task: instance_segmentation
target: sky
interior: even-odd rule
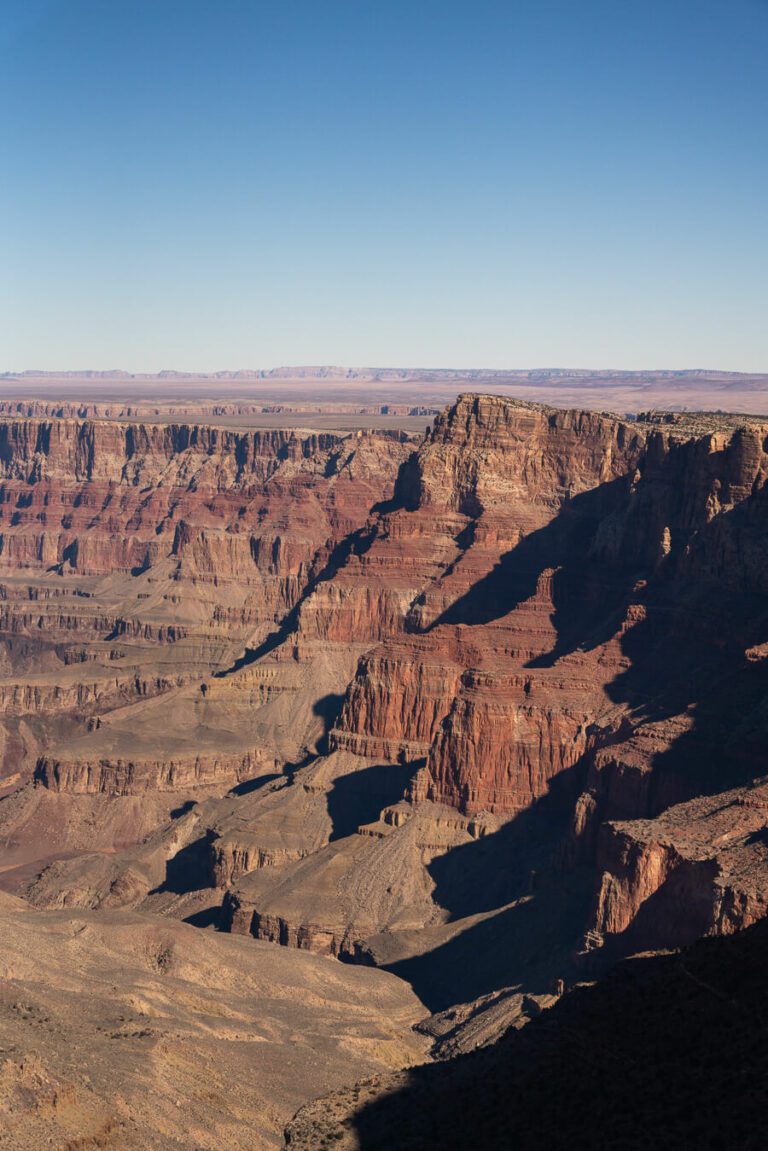
[[[768,372],[768,0],[201,0],[0,0],[0,370],[93,368],[209,370],[301,364],[457,367],[716,368]]]

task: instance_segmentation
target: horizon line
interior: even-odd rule
[[[624,376],[691,375],[699,374],[737,376],[768,376],[768,369],[747,371],[736,369],[703,366],[678,368],[660,366],[641,368],[550,366],[520,367],[468,367],[389,365],[387,366],[326,364],[282,364],[267,368],[241,368],[204,370],[167,368],[131,371],[120,368],[58,368],[54,369],[30,368],[16,370],[8,369],[0,372],[0,381],[54,377],[83,378],[88,377],[156,380],[163,377],[211,379],[243,378],[256,380],[296,372],[319,375],[324,373],[346,376],[355,373],[375,375],[383,373],[502,376],[507,375],[556,374],[603,375],[619,374]]]

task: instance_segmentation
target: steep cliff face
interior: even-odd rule
[[[587,952],[603,947],[607,956],[654,948],[683,946],[704,935],[730,934],[751,925],[768,913],[768,788],[762,783],[673,806],[655,819],[604,824],[600,831],[596,863],[599,879],[591,920],[591,929],[584,940]]]
[[[424,443],[400,471],[392,505],[378,513],[363,547],[340,570],[331,588],[323,586],[302,608],[302,631],[305,636],[326,635],[330,617],[336,639],[366,636],[374,641],[399,630],[424,630],[492,568],[500,556],[526,536],[547,524],[571,497],[626,476],[643,449],[643,433],[618,420],[589,413],[559,412],[490,397],[464,396],[438,419]]]
[[[670,909],[657,917],[653,945],[663,946],[750,921],[757,903],[722,882],[721,864],[655,848],[605,862],[606,820],[645,820],[704,793],[717,793],[755,775],[768,730],[763,700],[768,614],[765,603],[767,430],[757,422],[719,425],[716,416],[670,421],[654,416],[628,424],[597,414],[550,412],[487,397],[461,397],[399,474],[394,500],[373,518],[360,553],[351,555],[328,587],[320,586],[300,607],[300,638],[360,636],[373,645],[359,662],[331,736],[332,745],[374,760],[402,761],[419,769],[409,789],[409,798],[510,819],[535,808],[554,788],[571,814],[571,833],[560,849],[560,858],[596,867],[594,908],[588,917],[589,946],[619,936],[610,951],[651,945],[645,903],[664,885]],[[687,919],[674,909],[675,901],[688,907]]]
[[[768,425],[719,417],[651,416],[629,422],[597,413],[559,412],[491,397],[463,396],[417,445],[394,437],[235,432],[211,427],[36,418],[0,421],[0,887],[20,893],[58,925],[70,1003],[34,1002],[58,961],[38,912],[12,906],[18,987],[6,1004],[11,1057],[0,1071],[21,1144],[109,1138],[119,1044],[133,1044],[138,1067],[154,1044],[163,1067],[185,1071],[160,1100],[170,1142],[178,1138],[178,1092],[194,1100],[187,1137],[210,1142],[210,1091],[198,1072],[225,1058],[214,1087],[222,1099],[243,1069],[243,1019],[261,1059],[276,1025],[296,1049],[297,996],[326,1005],[338,1026],[332,1046],[352,1055],[328,1064],[327,1019],[307,1065],[320,1069],[306,1096],[425,1055],[428,1034],[438,1056],[487,1044],[511,1027],[506,1043],[456,1063],[434,1096],[429,1072],[415,1074],[400,1105],[383,1077],[328,1104],[314,1104],[289,1127],[290,1145],[388,1146],[405,1134],[416,1146],[467,1145],[514,1131],[537,1147],[589,1126],[621,1135],[638,1097],[658,1098],[658,1082],[673,1082],[654,1132],[702,1143],[691,1044],[700,1042],[702,1003],[718,1031],[705,1081],[725,1066],[719,1041],[761,1045],[749,999],[761,988],[768,885],[768,453]],[[52,1043],[45,1067],[26,1053],[65,1018],[83,1020],[73,1046],[97,1053],[84,1096]],[[593,989],[572,988],[628,953],[683,946],[703,935],[735,937],[705,941],[686,956],[636,960]],[[284,1019],[252,1018],[239,1001],[245,976],[270,1003],[290,967]],[[272,1071],[250,1078],[271,1086],[253,1113],[271,1115],[270,1139],[306,1095],[275,1102]],[[194,971],[196,1022],[163,1001],[162,985],[182,992],[185,972]],[[605,1019],[617,1020],[631,1079],[611,1074]],[[707,1097],[726,1144],[735,1131],[727,1084]],[[72,983],[69,960],[110,990],[103,1007]],[[233,1137],[252,1138],[251,1111],[230,1115]],[[228,946],[173,919],[230,930]],[[736,1119],[747,1141],[759,1129],[760,1107]],[[297,954],[278,957],[274,945],[348,961],[344,966]],[[188,1034],[174,1056],[163,1015]],[[134,977],[104,942],[115,930]],[[565,1105],[551,1108],[552,1083],[566,1084]],[[125,1003],[115,1001],[115,980],[128,980]],[[285,1062],[285,1082],[296,1083],[295,1058]],[[207,1050],[189,1064],[196,1034]],[[363,1011],[372,995],[384,1012]]]
[[[737,928],[762,914],[759,891],[743,877],[758,873],[764,810],[752,794],[746,831],[743,808],[766,747],[768,670],[768,428],[753,420],[650,416],[633,421],[468,394],[445,412],[418,446],[392,437],[240,433],[211,428],[25,419],[5,428],[2,452],[0,621],[16,646],[0,673],[0,703],[9,722],[32,721],[36,787],[77,805],[175,793],[199,796],[200,906],[222,905],[229,928],[294,947],[415,970],[439,1008],[508,985],[518,994],[570,973],[578,948],[588,961]],[[155,892],[132,849],[92,868],[91,898],[190,911],[189,892]],[[83,868],[61,861],[32,888],[41,902],[75,899]],[[499,965],[475,970],[468,990],[459,977],[471,939]],[[27,683],[32,655],[22,645],[45,632],[50,647]],[[169,839],[157,857],[174,869],[184,850]]]
[[[585,748],[581,716],[571,708],[538,711],[531,693],[536,674],[521,671],[527,663],[549,651],[557,640],[552,620],[560,560],[567,555],[569,541],[588,533],[628,486],[644,448],[644,432],[620,421],[591,414],[545,411],[488,397],[464,397],[436,422],[433,432],[400,474],[392,509],[384,512],[372,527],[365,555],[351,558],[334,582],[334,596],[360,605],[361,630],[371,642],[391,634],[363,660],[347,694],[335,740],[368,755],[397,753],[413,760],[429,755],[430,797],[472,810],[514,811],[542,791],[550,774],[570,765]],[[321,588],[322,608],[308,600],[300,612],[303,635],[311,635],[321,614],[330,610],[329,589]],[[475,779],[480,760],[484,779]]]
[[[148,792],[179,791],[215,784],[230,786],[253,776],[259,761],[258,753],[245,754],[191,755],[184,757],[160,756],[155,760],[134,761],[118,757],[92,761],[81,758],[68,762],[53,756],[41,756],[36,767],[35,779],[51,790],[77,794],[103,794],[111,796],[137,795]]]
[[[362,529],[373,506],[391,498],[397,474],[413,448],[402,435],[355,433],[349,435],[288,431],[243,432],[203,425],[134,423],[84,419],[0,418],[0,714],[6,735],[0,742],[0,778],[28,779],[35,768],[37,784],[70,794],[120,796],[193,787],[230,786],[276,760],[257,753],[245,713],[247,672],[218,683],[214,673],[231,669],[276,629],[345,540]],[[266,680],[249,699],[269,703]],[[294,744],[300,747],[306,730],[298,720]],[[145,707],[155,698],[163,700],[160,711]],[[206,699],[199,686],[208,680],[212,689]],[[294,689],[284,681],[277,693]]]
[[[337,544],[363,526],[371,506],[390,497],[398,469],[411,449],[396,436],[263,432],[242,433],[213,427],[32,419],[0,421],[0,571],[5,630],[32,630],[47,616],[56,631],[90,634],[98,630],[156,638],[180,638],[192,628],[236,641],[273,624],[296,604],[310,579],[324,567]],[[18,596],[43,605],[37,617],[28,605],[23,614],[13,600]],[[95,580],[109,576],[111,585]]]
[[[762,579],[761,554],[748,555],[726,522],[734,512],[753,517],[768,465],[760,427],[683,436],[647,421],[630,426],[596,414],[543,412],[488,398],[465,397],[441,420],[401,477],[396,495],[402,505],[377,526],[364,558],[366,571],[385,572],[409,538],[404,524],[432,513],[437,529],[431,570],[395,625],[396,635],[364,658],[346,698],[336,739],[367,754],[428,755],[429,797],[471,811],[515,812],[544,793],[551,778],[576,766],[604,745],[628,744],[638,724],[629,713],[646,699],[649,682],[666,691],[695,664],[698,646],[711,640],[712,619],[695,604],[712,588],[722,591],[721,570],[730,567],[729,584]],[[456,553],[444,550],[446,516],[450,515]],[[359,576],[363,560],[341,573],[348,581]],[[669,662],[670,637],[684,648]],[[617,712],[628,715],[619,741]]]
[[[287,585],[310,565],[318,548],[347,534],[363,522],[371,504],[388,496],[398,467],[408,453],[397,437],[340,435],[269,431],[249,433],[196,425],[163,425],[33,419],[0,421],[0,563],[4,568],[64,566],[66,572],[91,575],[146,569],[165,555],[178,559],[180,577],[241,581],[267,574]],[[285,609],[285,601],[278,599],[274,609]]]
[[[284,461],[299,465],[305,461],[313,472],[324,468],[324,458],[340,447],[340,436],[311,432],[300,436],[290,431],[241,432],[213,426],[184,424],[120,423],[100,420],[42,419],[4,419],[0,420],[0,475],[4,478],[31,482],[56,479],[63,484],[99,480],[136,486],[155,486],[166,473],[182,478],[200,475],[212,488],[232,486],[233,482],[268,479]]]
[[[519,502],[557,510],[566,498],[626,475],[643,450],[644,434],[628,423],[596,413],[547,409],[489,396],[465,395],[436,419],[433,431],[419,452],[407,479],[408,495],[414,505],[451,509],[472,517],[499,509],[508,512]],[[518,512],[523,517],[528,509],[524,505]]]

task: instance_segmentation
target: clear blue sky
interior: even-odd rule
[[[0,369],[93,367],[212,369],[299,363],[456,366],[716,367],[768,371],[768,0],[0,0],[0,255]]]

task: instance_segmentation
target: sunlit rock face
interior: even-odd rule
[[[736,417],[651,415],[630,421],[595,412],[561,411],[490,396],[463,395],[420,441],[400,435],[238,431],[207,426],[32,418],[0,421],[0,616],[5,642],[0,690],[8,796],[0,806],[0,835],[26,895],[41,907],[134,907],[180,917],[204,913],[235,934],[409,973],[432,1010],[506,988],[544,988],[576,965],[738,928],[761,916],[762,805],[754,798],[765,744],[767,427]],[[486,956],[468,983],[462,980],[467,951]],[[31,878],[31,841],[47,845]],[[510,1016],[493,1008],[488,1036]]]

